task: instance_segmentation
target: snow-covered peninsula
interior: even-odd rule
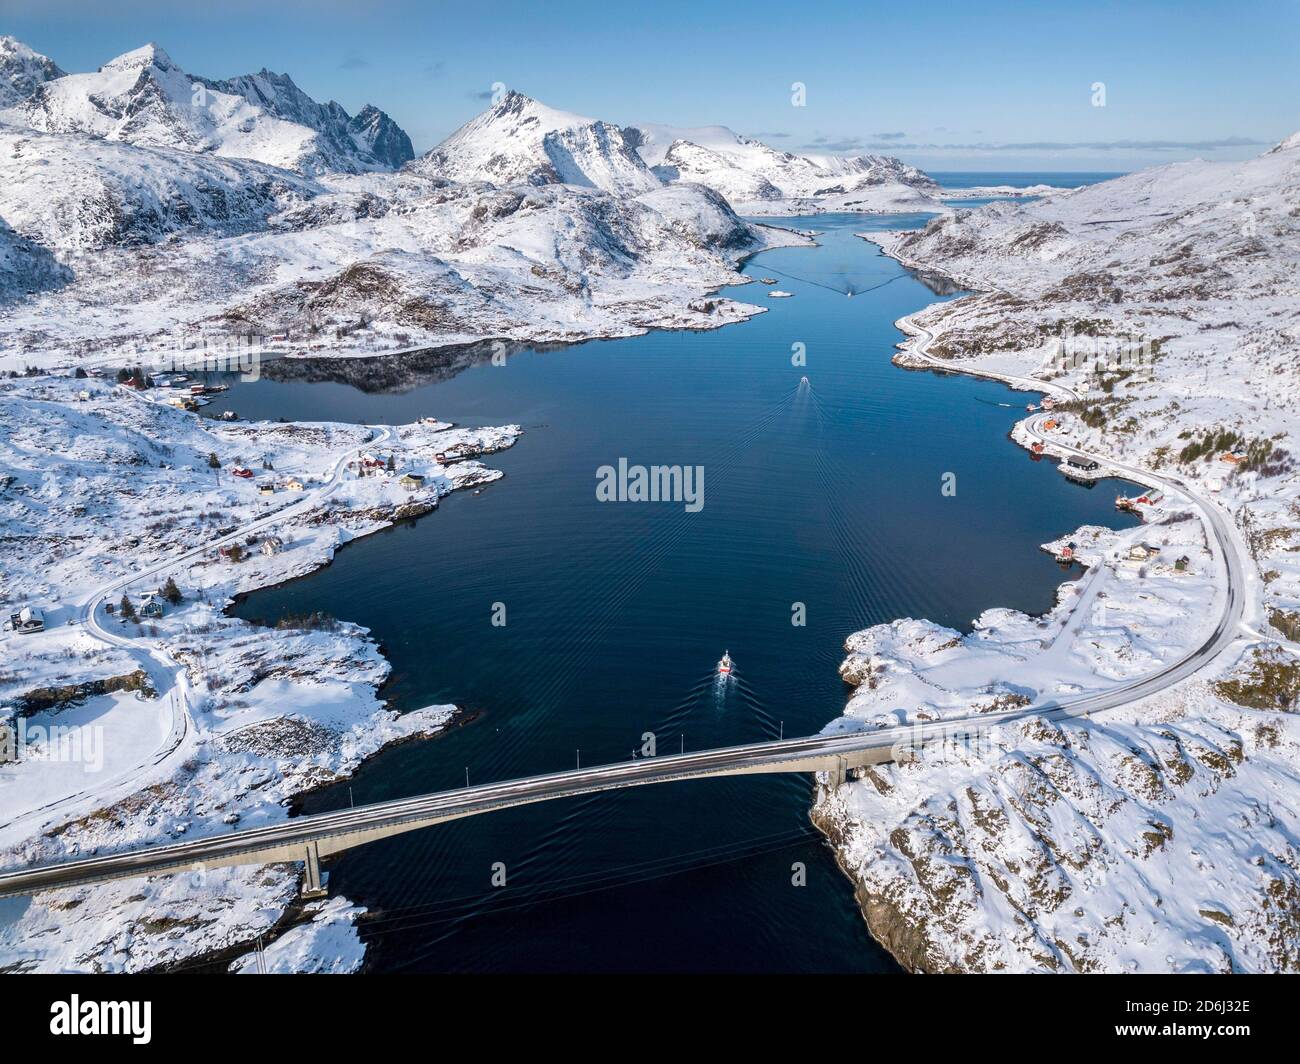
[[[1159,670],[1202,646],[1225,607],[1228,574],[1212,560],[1203,514],[1212,507],[1231,520],[1227,548],[1241,557],[1245,602],[1237,638],[1190,679],[1097,715],[1049,723],[1036,717],[990,729],[975,742],[921,750],[820,798],[814,816],[834,842],[873,932],[907,967],[920,971],[1272,971],[1296,969],[1300,760],[1300,561],[1300,474],[1297,470],[1300,330],[1300,147],[1294,138],[1242,163],[1186,163],[1146,171],[1025,206],[999,204],[934,220],[923,231],[869,236],[902,262],[955,279],[979,293],[909,316],[899,365],[983,374],[1045,392],[1056,401],[1017,428],[1016,440],[1048,455],[1085,453],[1154,489],[1133,506],[1145,523],[1130,533],[1084,528],[1044,548],[1086,567],[1044,618],[990,609],[964,634],[910,619],[850,637],[842,675],[855,689],[837,731],[1055,703]]]
[[[8,869],[283,819],[292,796],[344,777],[369,755],[396,741],[434,735],[453,719],[455,706],[436,706],[398,716],[376,695],[390,668],[363,628],[320,614],[288,619],[271,630],[223,615],[234,595],[311,572],[349,540],[432,511],[445,494],[501,476],[477,458],[514,444],[519,427],[463,429],[432,419],[405,426],[216,422],[166,405],[164,387],[142,394],[104,379],[41,376],[0,381],[0,520],[5,530],[4,615],[30,608],[44,628],[4,632],[0,690],[7,755],[0,764],[0,862]],[[38,895],[21,915],[0,925],[0,953],[14,970],[140,970],[244,943],[275,926],[296,894],[299,874],[289,865],[76,889]],[[351,920],[331,909],[313,919]]]

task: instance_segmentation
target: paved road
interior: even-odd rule
[[[840,767],[892,760],[899,750],[932,743],[946,737],[963,736],[1030,717],[1061,719],[1098,713],[1159,692],[1185,679],[1210,662],[1240,636],[1246,596],[1246,575],[1238,539],[1220,507],[1196,495],[1182,479],[1142,469],[1103,455],[1088,454],[1119,473],[1187,500],[1203,514],[1216,559],[1223,572],[1218,620],[1203,642],[1177,661],[1149,675],[1100,692],[1069,699],[1050,699],[1015,710],[836,736],[816,736],[633,761],[495,783],[293,819],[278,824],[184,842],[0,875],[0,897],[129,875],[140,875],[199,866],[301,857],[310,843],[320,843],[320,853],[334,852],[389,833],[502,808],[606,790],[691,778],[755,772],[820,771],[843,757]],[[1060,453],[1086,454],[1044,435],[1039,417],[1025,424],[1031,438],[1044,440]],[[1068,389],[1026,378],[987,375],[1072,397]],[[917,353],[928,358],[923,346],[933,337],[905,319],[908,332],[926,337]]]
[[[25,826],[35,830],[51,816],[92,797],[105,798],[128,787],[138,787],[167,762],[178,762],[188,756],[195,742],[189,681],[185,669],[159,643],[130,634],[128,626],[115,619],[104,621],[103,605],[119,599],[130,587],[163,575],[188,562],[211,556],[218,548],[279,524],[319,505],[336,490],[357,447],[352,444],[335,459],[326,482],[302,499],[188,551],[119,577],[98,588],[80,605],[78,618],[88,635],[102,642],[128,650],[139,661],[169,713],[169,724],[157,747],[144,760],[106,780],[96,781],[94,787],[71,793],[42,806],[31,808],[0,824],[0,829],[10,834]],[[368,447],[391,440],[394,429],[385,426],[366,426],[377,433]],[[131,390],[125,390],[140,402],[152,401]]]

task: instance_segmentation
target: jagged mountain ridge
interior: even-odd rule
[[[0,113],[0,119],[48,133],[83,133],[138,145],[253,160],[308,174],[393,169],[410,159],[409,139],[384,113],[372,108],[353,118],[337,103],[319,104],[301,91],[288,76],[264,72],[223,81],[189,75],[158,46],[153,43],[114,58],[93,73],[69,74],[39,83],[31,94]]]
[[[350,116],[338,102],[319,103],[302,91],[288,74],[277,74],[264,68],[257,73],[224,80],[200,79],[212,89],[241,97],[272,115],[313,129],[322,135],[327,156],[344,161],[359,157],[360,169],[397,169],[415,157],[410,138],[387,114],[368,103],[356,116]],[[347,170],[347,165],[331,168]]]
[[[826,202],[851,209],[938,209],[937,184],[921,171],[889,156],[809,156],[780,151],[721,126],[685,129],[653,124],[625,127],[549,107],[513,90],[411,165],[419,172],[455,181],[484,181],[499,185],[565,183],[622,194],[639,193],[664,184],[699,183],[720,193],[735,207],[779,210],[782,204]]]
[[[892,157],[875,155],[841,157],[832,155],[801,155],[776,149],[758,140],[738,134],[723,125],[688,129],[647,123],[635,129],[638,152],[663,182],[693,181],[709,185],[724,194],[735,205],[757,201],[816,200],[874,190],[928,196],[938,192],[938,185],[925,173]]]

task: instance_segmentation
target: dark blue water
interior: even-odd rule
[[[399,709],[453,701],[480,715],[437,741],[398,747],[369,762],[349,785],[311,795],[303,808],[316,811],[441,789],[489,781],[626,758],[653,731],[663,752],[814,733],[841,712],[847,692],[837,675],[844,637],[868,625],[911,614],[963,628],[989,605],[1045,611],[1063,574],[1037,545],[1085,522],[1116,522],[1113,483],[1090,492],[1012,445],[1006,435],[1029,397],[992,383],[894,368],[895,319],[938,298],[852,233],[924,220],[818,217],[821,248],[769,251],[748,266],[753,277],[780,270],[791,300],[769,300],[757,285],[742,292],[771,311],[723,331],[662,333],[542,352],[522,350],[497,367],[477,356],[278,369],[321,380],[265,381],[235,388],[219,402],[249,416],[400,422],[431,414],[462,423],[523,423],[527,433],[513,450],[490,458],[507,476],[478,495],[455,494],[432,517],[351,543],[328,568],[288,585],[255,593],[234,612],[263,619],[320,609],[370,627],[395,667],[386,694]],[[808,823],[810,779],[784,776],[671,784],[510,810],[371,844],[330,863],[330,889],[374,910],[363,930],[373,967],[389,971],[881,971],[895,966],[867,934],[848,883]],[[703,465],[706,505],[694,515],[678,504],[599,503],[595,493],[597,467],[625,456],[631,463]],[[735,681],[719,687],[712,670],[726,648],[739,664]],[[506,627],[490,624],[494,602],[506,603]],[[940,494],[944,473],[957,474],[957,496]],[[505,864],[507,886],[491,887],[493,863]],[[793,344],[805,345],[807,367],[790,364]],[[806,866],[807,886],[791,885],[795,862]],[[806,608],[807,626],[791,625],[793,603]]]

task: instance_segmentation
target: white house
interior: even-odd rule
[[[44,619],[41,611],[29,606],[25,606],[17,614],[12,614],[9,620],[5,625],[6,630],[22,634],[27,634],[42,631],[44,627]]]

